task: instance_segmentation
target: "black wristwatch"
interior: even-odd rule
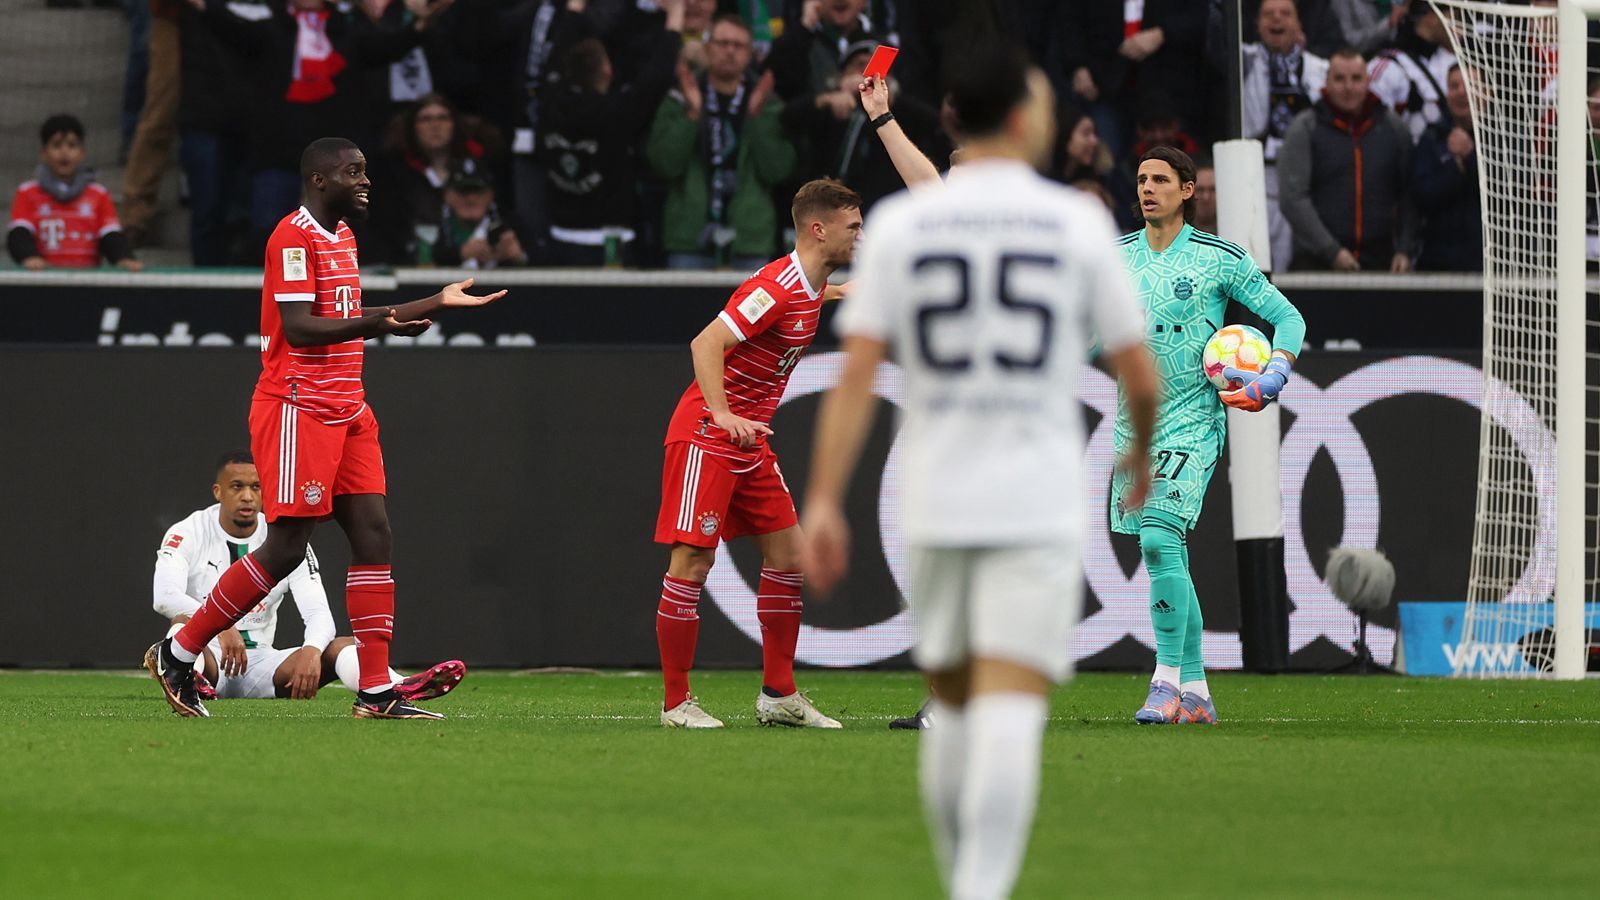
[[[881,115],[871,120],[870,123],[874,131],[878,130],[887,123],[894,120],[893,112],[886,112]]]

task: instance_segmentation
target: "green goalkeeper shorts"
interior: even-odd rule
[[[1212,439],[1194,442],[1170,442],[1153,448],[1151,456],[1152,474],[1151,490],[1142,508],[1127,509],[1122,498],[1132,482],[1127,473],[1117,470],[1113,476],[1110,497],[1110,519],[1113,532],[1138,535],[1144,510],[1158,510],[1183,522],[1190,531],[1198,521],[1210,479],[1222,452],[1225,432],[1217,431]]]

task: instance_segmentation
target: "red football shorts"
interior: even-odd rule
[[[708,453],[687,441],[666,444],[662,497],[654,541],[666,544],[682,543],[705,548],[715,548],[719,540],[777,532],[798,524],[795,507],[772,450],[764,444],[759,459],[752,465]]]
[[[320,423],[311,414],[278,400],[253,400],[249,420],[251,445],[262,487],[262,508],[268,523],[281,516],[323,518],[332,514],[333,496],[345,494],[386,494],[386,481],[376,417],[368,406],[350,422],[334,425]]]

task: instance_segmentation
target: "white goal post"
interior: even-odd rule
[[[1471,572],[1454,673],[1459,676],[1583,678],[1588,663],[1592,623],[1585,620],[1596,590],[1596,478],[1588,470],[1597,461],[1594,358],[1586,347],[1596,324],[1588,318],[1587,230],[1595,184],[1587,90],[1588,23],[1600,14],[1600,0],[1561,0],[1555,5],[1526,6],[1464,0],[1430,0],[1444,23],[1467,86],[1477,158],[1484,234],[1484,398]],[[1523,406],[1522,427],[1500,427],[1502,407]]]

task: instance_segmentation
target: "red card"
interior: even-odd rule
[[[864,77],[880,80],[885,79],[898,53],[898,49],[885,45],[879,45],[874,51],[863,73]]]

